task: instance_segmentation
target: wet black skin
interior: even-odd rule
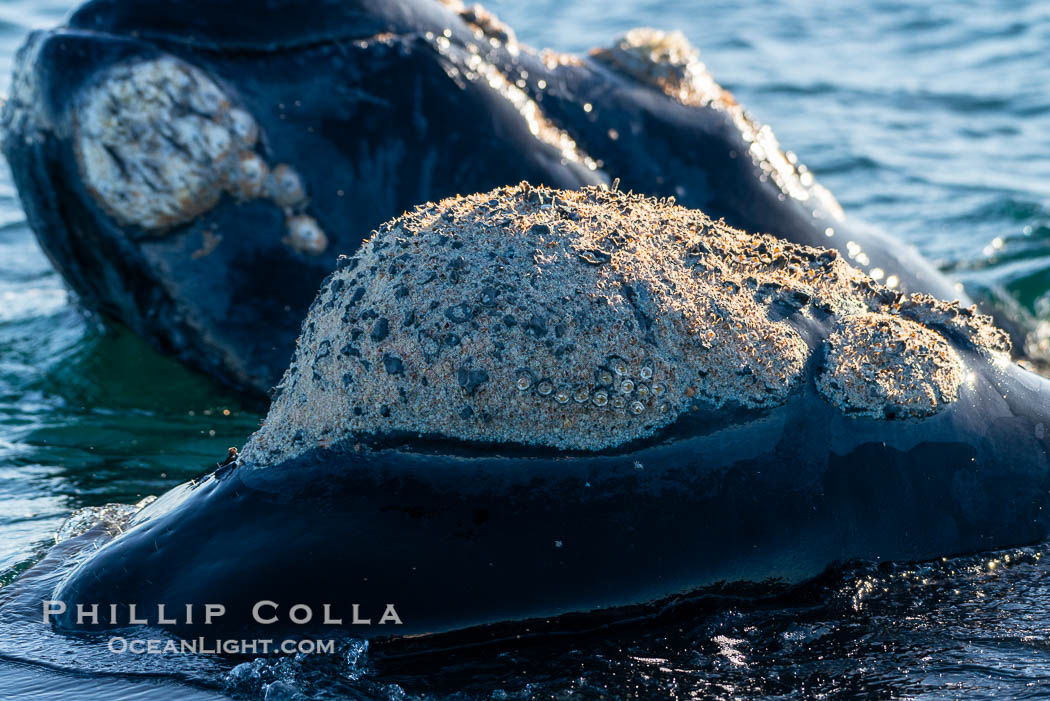
[[[903,291],[924,291],[946,299],[960,297],[948,280],[908,247],[877,232],[839,221],[783,194],[746,155],[748,145],[727,114],[712,108],[688,107],[589,58],[550,70],[525,46],[516,54],[475,36],[473,29],[433,0],[323,0],[293,1],[192,0],[178,3],[156,0],[95,0],[76,11],[65,28],[32,35],[18,61],[40,90],[35,128],[9,124],[3,146],[30,223],[51,260],[88,307],[150,339],[163,350],[235,387],[260,396],[278,381],[291,356],[305,310],[338,254],[351,254],[374,227],[419,203],[523,181],[568,188],[620,179],[620,188],[657,195],[675,195],[680,203],[753,232],[769,232],[805,244],[842,247],[854,240],[886,275],[898,275]],[[306,212],[318,220],[331,242],[322,256],[300,255],[283,244],[283,213],[268,200],[239,203],[229,197],[196,220],[158,237],[114,222],[83,187],[71,148],[71,108],[84,86],[114,62],[174,54],[207,72],[254,115],[261,127],[267,161],[291,163],[303,176],[311,199]],[[467,79],[471,45],[515,83],[526,70],[525,88],[555,125],[570,133],[583,151],[602,164],[597,171],[563,160],[559,151],[534,137],[522,116],[483,79]],[[223,237],[211,255],[194,257],[209,229]],[[393,42],[356,42],[379,34],[393,34]],[[450,47],[442,52],[435,42],[447,28]]]
[[[834,563],[857,559],[910,561],[1025,544],[1044,539],[1050,529],[1049,382],[1013,365],[995,365],[967,351],[962,352],[977,378],[940,414],[921,420],[849,419],[816,392],[811,378],[820,354],[809,365],[807,378],[786,404],[769,410],[699,409],[651,440],[600,454],[556,454],[535,449],[389,438],[372,445],[352,439],[267,468],[237,463],[172,491],[137,515],[128,531],[89,555],[51,595],[70,608],[55,624],[64,631],[96,627],[76,622],[75,604],[118,604],[118,625],[127,625],[129,603],[153,625],[159,603],[169,614],[197,605],[197,620],[169,626],[183,636],[263,633],[270,637],[301,634],[318,626],[298,627],[288,621],[294,604],[308,604],[319,622],[325,603],[354,636],[390,638],[431,632],[470,642],[626,616],[649,615],[684,597],[700,596],[722,582],[793,583],[812,578]],[[265,599],[279,604],[279,623],[262,626],[252,620],[252,605]],[[223,604],[227,613],[208,627],[200,624],[205,603]],[[386,605],[393,603],[402,624],[377,625]],[[353,603],[374,625],[351,625]],[[807,321],[812,344],[825,331]]]

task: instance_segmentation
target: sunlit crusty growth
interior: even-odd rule
[[[817,388],[836,406],[848,414],[887,418],[925,417],[934,414],[944,405],[956,401],[963,374],[963,366],[957,354],[941,335],[911,320],[883,313],[864,313],[843,318],[826,341],[826,363],[816,379]]]
[[[878,285],[840,259],[837,253],[789,244],[769,236],[746,234],[670,202],[595,188],[569,192],[521,185],[419,207],[384,226],[325,283],[305,322],[294,362],[284,377],[264,426],[246,446],[245,459],[265,464],[363,434],[398,432],[437,434],[460,439],[591,450],[612,448],[653,434],[686,412],[716,408],[728,402],[754,408],[783,404],[804,380],[804,367],[828,322],[846,320],[832,340],[833,377],[853,371],[861,381],[873,349],[855,344],[891,344],[915,328],[922,347],[905,342],[901,352],[918,356],[894,364],[890,371],[927,372],[926,351],[955,357],[939,334],[894,314],[937,325],[960,345],[991,353],[1004,349],[1005,338],[972,312],[927,298],[908,298]],[[861,404],[909,403],[889,387],[880,393],[854,393],[838,405],[855,412]],[[948,386],[957,378],[933,360],[937,407],[954,399]],[[865,326],[873,311],[892,321],[885,325]],[[912,407],[900,416],[925,415]]]
[[[699,52],[680,31],[667,32],[651,28],[640,27],[631,30],[615,40],[611,46],[592,50],[591,55],[614,70],[643,83],[654,86],[672,98],[686,105],[709,107],[725,112],[751,144],[749,156],[787,195],[821,209],[833,219],[841,219],[843,215],[839,204],[827,189],[817,183],[808,169],[791,154],[783,151],[771,129],[748,115],[729,92],[717,83],[699,58]]]
[[[268,198],[284,209],[289,224],[285,243],[296,250],[314,254],[322,252],[328,243],[315,221],[298,211],[306,200],[305,186],[296,171],[284,163],[272,169],[256,150],[260,129],[251,114],[233,101],[215,81],[198,68],[172,57],[118,64],[105,70],[79,99],[74,115],[76,157],[85,185],[107,213],[123,226],[133,225],[158,234],[190,221],[215,206],[224,192],[242,200]]]
[[[461,0],[438,0],[474,29],[476,33],[494,42],[506,45],[515,54],[517,42],[515,34],[511,28],[494,14],[478,3],[474,3],[468,6]]]

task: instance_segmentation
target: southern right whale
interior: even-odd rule
[[[56,626],[69,631],[126,626],[134,616],[184,635],[294,635],[324,627],[325,606],[352,635],[372,638],[455,632],[484,638],[583,623],[611,616],[650,615],[664,605],[733,582],[799,583],[846,559],[919,560],[1036,542],[1050,530],[1050,382],[1009,362],[1007,338],[984,316],[926,295],[902,295],[847,264],[839,254],[745,233],[666,201],[594,188],[560,191],[523,185],[418,207],[384,226],[321,285],[265,423],[244,447],[238,461],[172,490],[140,511],[105,545],[95,540],[46,598]],[[102,611],[94,620],[78,620],[77,605]],[[205,606],[221,607],[223,615],[206,624]]]

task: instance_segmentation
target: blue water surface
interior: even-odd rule
[[[499,0],[488,4],[527,43],[581,53],[638,24],[680,30],[699,47],[711,72],[836,194],[849,216],[867,221],[915,246],[976,295],[1015,301],[1032,316],[1036,331],[1050,316],[1050,2],[963,0],[951,3],[834,0],[634,1]],[[181,698],[232,695],[244,698],[647,698],[829,696],[976,697],[1050,695],[1050,567],[1042,546],[908,567],[856,564],[802,590],[761,604],[728,597],[669,620],[588,637],[458,655],[401,666],[384,664],[362,646],[349,644],[335,657],[233,662],[193,659],[127,663],[97,648],[0,622],[0,698]],[[67,514],[80,507],[139,500],[202,472],[251,433],[261,417],[124,332],[107,332],[79,311],[27,229],[8,172],[0,172],[0,588],[41,557]],[[0,3],[0,90],[6,90],[13,52],[28,29],[58,23],[72,5],[61,0],[18,0]]]

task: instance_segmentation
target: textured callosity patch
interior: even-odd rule
[[[681,32],[669,32],[643,27],[633,29],[621,36],[609,47],[594,49],[590,55],[612,69],[645,84],[654,86],[672,98],[687,105],[717,109],[726,113],[751,145],[749,156],[785,193],[798,200],[810,202],[838,221],[843,218],[841,207],[827,189],[817,183],[808,169],[791,154],[783,151],[771,129],[748,115],[728,91],[717,83],[699,58],[699,52]]]
[[[955,354],[939,334],[919,324],[935,325],[961,345],[992,354],[1005,349],[1005,338],[971,310],[925,298],[908,298],[880,286],[831,252],[793,245],[766,235],[749,235],[669,202],[594,188],[568,192],[523,185],[421,206],[384,226],[326,281],[305,322],[294,361],[285,376],[264,425],[245,448],[245,459],[267,465],[314,448],[369,434],[412,432],[480,442],[506,442],[566,449],[608,449],[651,435],[686,412],[733,403],[751,408],[781,405],[804,380],[806,364],[820,338],[805,337],[802,320],[839,320],[828,353],[835,366],[826,377],[837,379],[871,360],[873,349],[854,345],[883,337],[888,345],[916,328],[917,344],[904,342],[901,352],[915,357],[889,363],[881,381],[892,373],[914,373],[906,397],[891,388],[867,394],[828,395],[843,408],[905,406],[898,416],[926,415],[918,387],[927,382],[936,407],[952,400],[957,383]],[[895,321],[869,326],[872,311]]]
[[[253,116],[235,103],[206,73],[178,59],[166,57],[119,64],[105,70],[82,95],[74,112],[75,151],[83,182],[107,213],[123,226],[136,226],[153,233],[164,233],[172,227],[191,221],[216,205],[224,192],[243,200],[266,197],[283,208],[289,221],[285,242],[297,251],[314,254],[322,252],[328,244],[318,225],[299,211],[307,198],[300,176],[286,163],[272,169],[255,150],[260,132]]]
[[[830,402],[848,414],[887,418],[925,417],[934,414],[944,405],[956,401],[963,374],[963,366],[956,352],[941,335],[911,320],[883,313],[864,313],[843,318],[826,341],[826,363],[816,379],[816,385]]]
[[[443,4],[458,15],[480,35],[489,39],[490,41],[505,45],[514,53],[517,43],[516,36],[512,29],[495,15],[480,4],[465,5],[461,0],[438,0]]]

